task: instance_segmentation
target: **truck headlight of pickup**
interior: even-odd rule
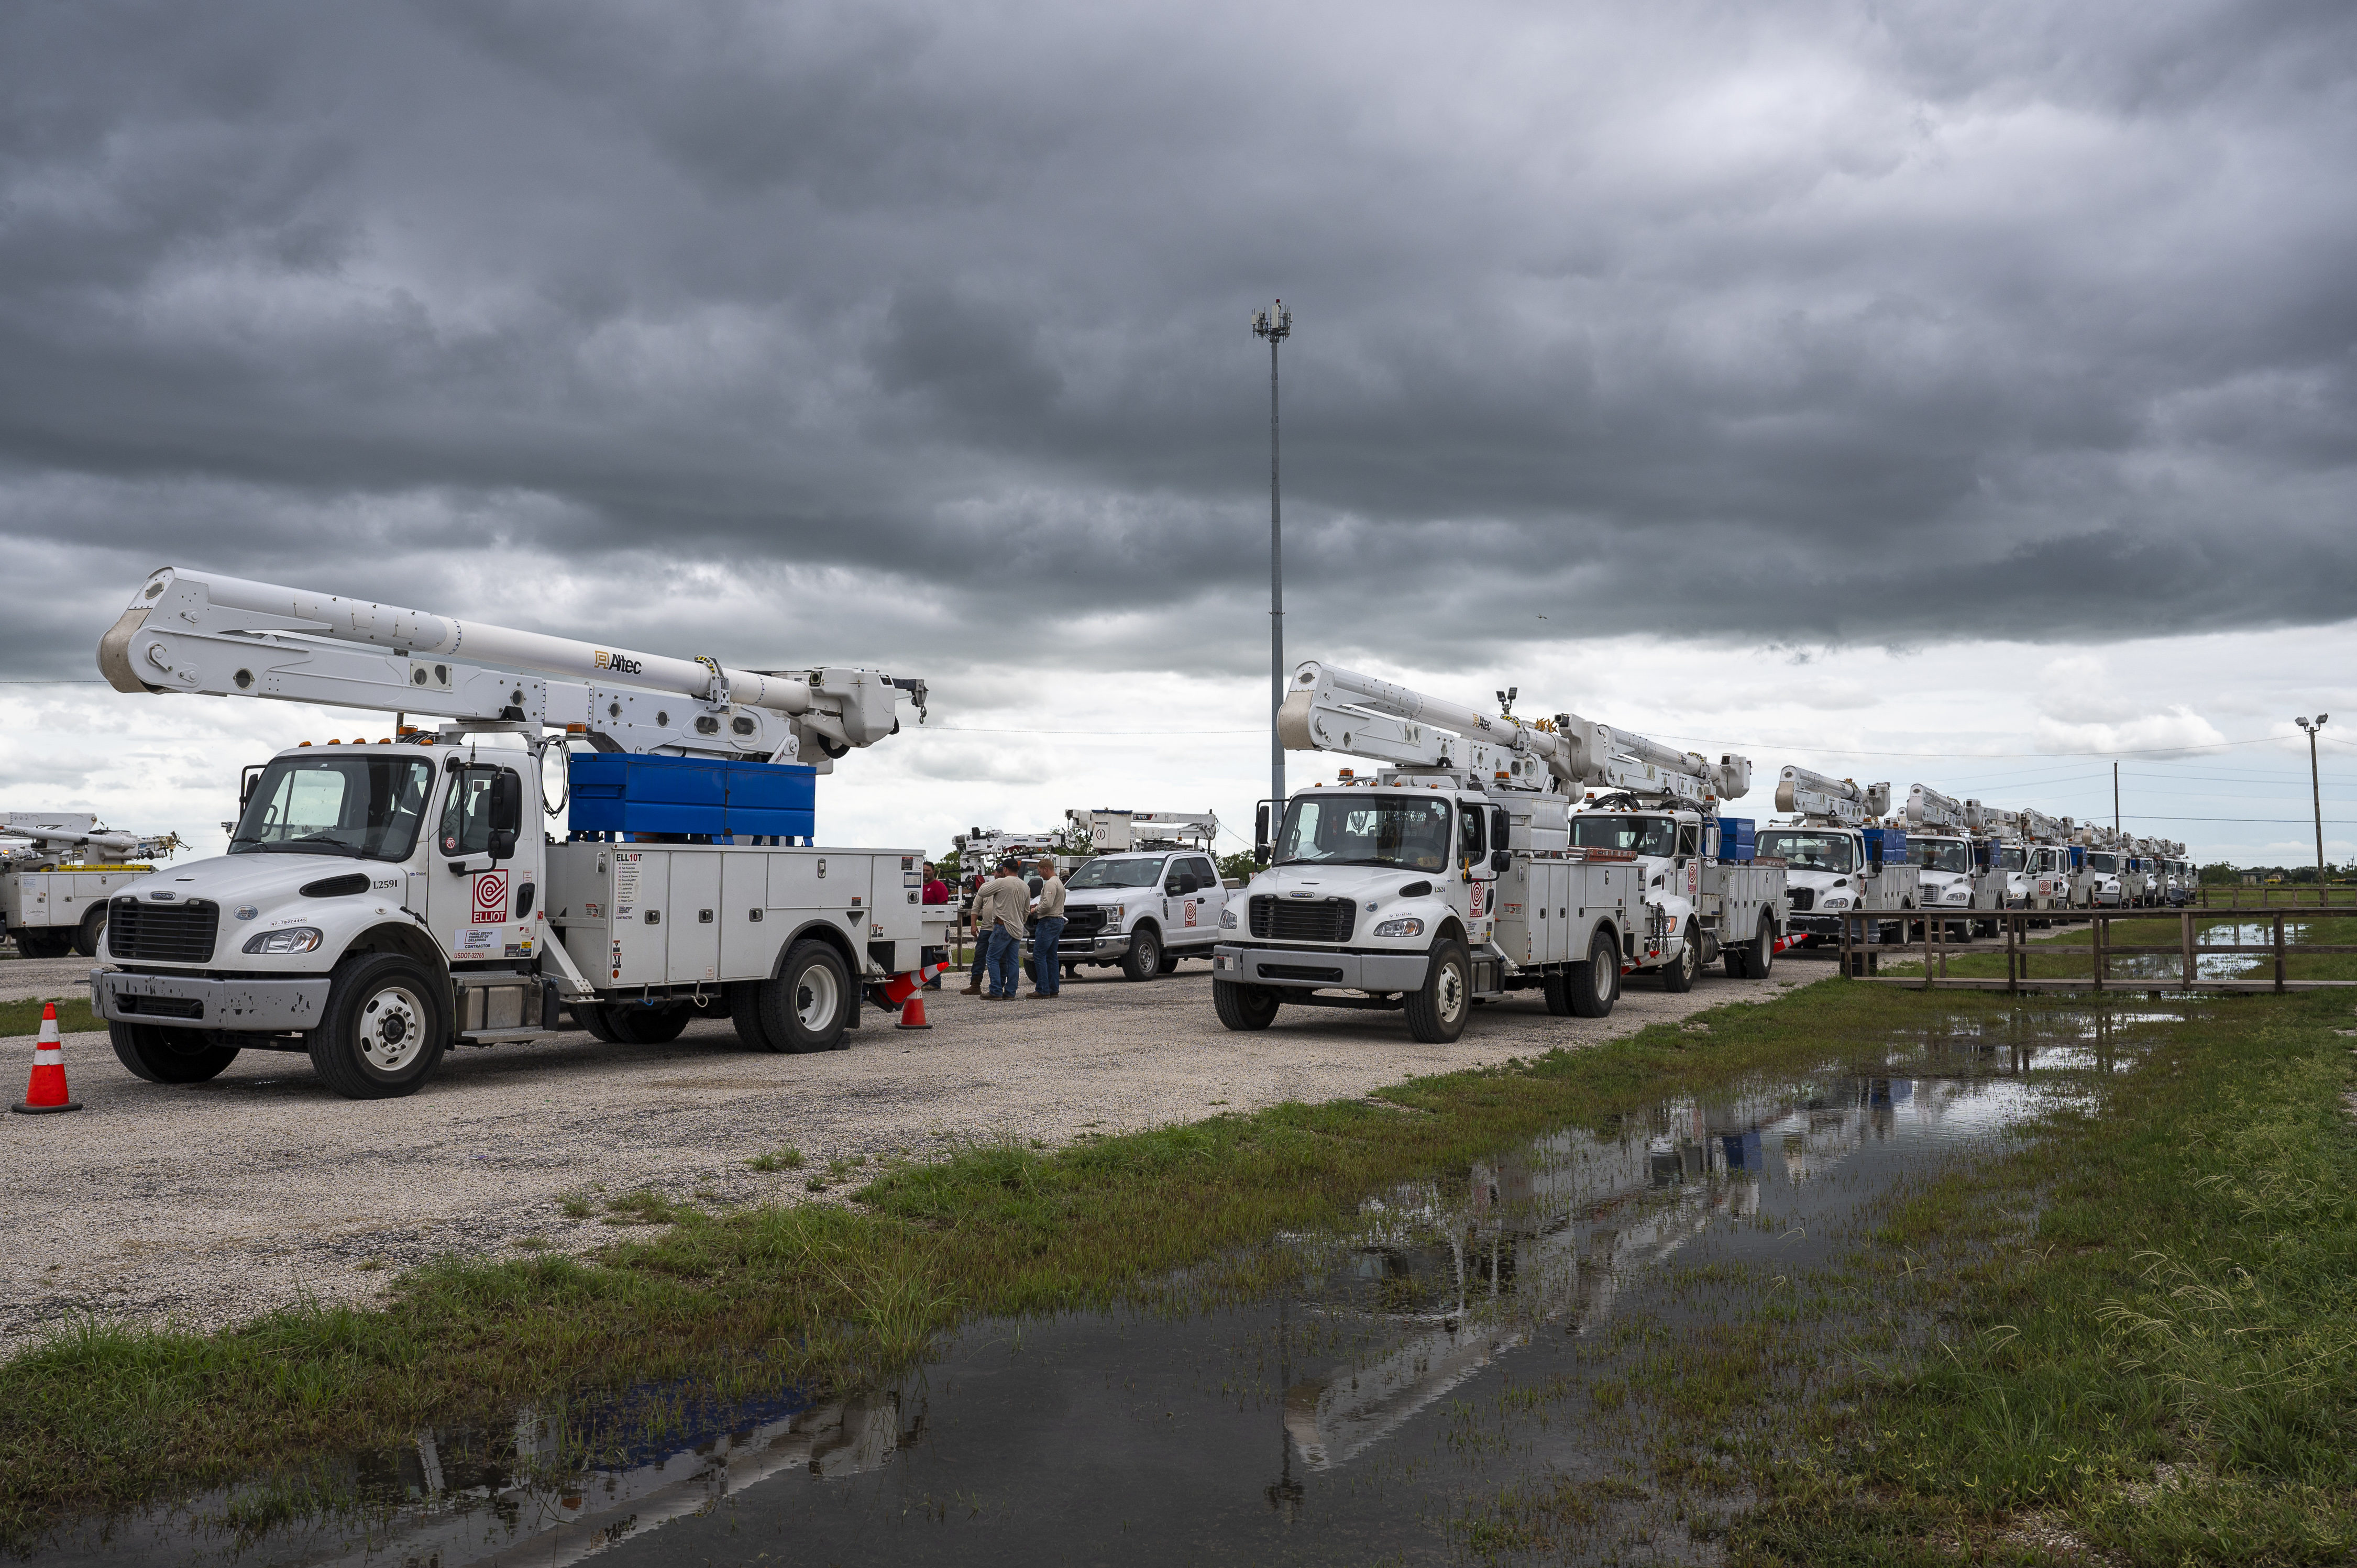
[[[1233,904],[1230,903],[1222,908],[1219,923],[1222,928],[1227,929],[1239,929],[1239,922],[1237,911]]]
[[[308,952],[317,950],[323,936],[319,929],[309,927],[292,927],[256,933],[244,943],[242,950],[247,954],[289,954]]]
[[[1371,936],[1379,939],[1402,939],[1420,936],[1425,931],[1425,923],[1420,918],[1403,918],[1380,922],[1372,929]]]

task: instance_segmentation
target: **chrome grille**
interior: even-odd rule
[[[1808,911],[1813,909],[1814,898],[1814,890],[1807,887],[1795,887],[1788,889],[1789,907],[1795,911]]]

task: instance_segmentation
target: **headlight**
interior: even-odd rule
[[[1125,904],[1117,904],[1107,908],[1105,918],[1108,926],[1117,929],[1122,925],[1125,911]]]
[[[1421,935],[1425,929],[1424,921],[1416,918],[1405,918],[1380,922],[1372,929],[1372,935],[1379,939],[1410,938]]]
[[[1971,896],[1970,889],[1964,887],[1956,887],[1949,890],[1944,897],[1948,902],[1967,902]]]
[[[1235,929],[1239,928],[1237,911],[1232,903],[1222,908],[1219,922],[1222,929]]]
[[[245,942],[242,950],[248,954],[285,954],[307,952],[317,950],[323,937],[318,928],[295,927],[259,932]]]
[[[1823,899],[1823,908],[1831,910],[1843,909],[1848,907],[1851,901],[1847,897],[1835,896]]]

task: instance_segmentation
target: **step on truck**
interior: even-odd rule
[[[1814,942],[1840,941],[1845,922],[1862,910],[1890,918],[1870,922],[1878,940],[1899,941],[1917,904],[1919,875],[1907,855],[1905,830],[1889,818],[1890,789],[1887,781],[1862,786],[1850,779],[1835,779],[1789,765],[1781,771],[1775,805],[1792,818],[1759,830],[1758,854],[1783,862],[1790,930]]]
[[[601,1040],[643,1043],[674,1037],[691,1018],[727,1016],[748,1046],[793,1052],[837,1048],[868,995],[922,971],[921,858],[916,850],[821,848],[813,841],[813,780],[838,758],[898,733],[901,703],[924,714],[924,682],[855,669],[753,671],[647,654],[328,595],[168,567],[150,576],[100,647],[100,670],[119,692],[255,696],[442,722],[302,743],[245,770],[229,853],[141,878],[113,894],[91,999],[125,1068],[152,1083],[210,1079],[246,1048],[302,1052],[333,1090],[353,1100],[414,1093],[451,1047],[542,1038],[573,1016]]]
[[[147,837],[107,829],[91,814],[19,811],[0,814],[0,934],[13,939],[24,958],[96,957],[99,951],[110,900],[120,888],[154,872],[154,861],[167,859],[184,846],[176,832]]]
[[[1576,846],[1571,828],[1575,795],[1610,778],[1615,732],[1565,713],[1551,720],[1515,718],[1505,693],[1497,715],[1311,660],[1293,671],[1278,720],[1285,746],[1368,758],[1383,766],[1363,777],[1355,768],[1258,811],[1254,855],[1265,866],[1227,907],[1214,959],[1214,1007],[1229,1029],[1265,1029],[1286,1004],[1400,1011],[1415,1040],[1438,1045],[1458,1039],[1476,1004],[1537,990],[1552,1015],[1600,1017],[1611,1012],[1623,972],[1680,934],[1651,932],[1640,856],[1627,850]]]
[[[1066,877],[1065,925],[1058,945],[1059,960],[1068,976],[1083,965],[1119,968],[1127,980],[1142,981],[1170,973],[1187,958],[1211,958],[1230,897],[1212,857],[1219,823],[1215,813],[1092,809],[1067,811],[1068,827],[1097,852]]]

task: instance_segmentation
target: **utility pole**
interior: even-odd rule
[[[2328,722],[2329,714],[2319,714],[2312,724],[2304,716],[2297,718],[2295,722],[2308,736],[2310,744],[2312,798],[2315,814],[2316,852],[2319,894],[2321,898],[2325,877],[2325,865],[2321,827],[2320,782],[2318,761],[2317,734]]]
[[[1279,299],[1272,311],[1255,311],[1252,321],[1254,334],[1267,340],[1271,350],[1271,585],[1272,682],[1271,833],[1282,817],[1286,795],[1284,750],[1277,725],[1285,695],[1286,674],[1284,662],[1278,423],[1278,344],[1289,336],[1292,315]]]
[[[2114,764],[2115,827],[2115,836],[2119,833],[2121,827],[2119,779],[2119,764],[2116,759]]]

